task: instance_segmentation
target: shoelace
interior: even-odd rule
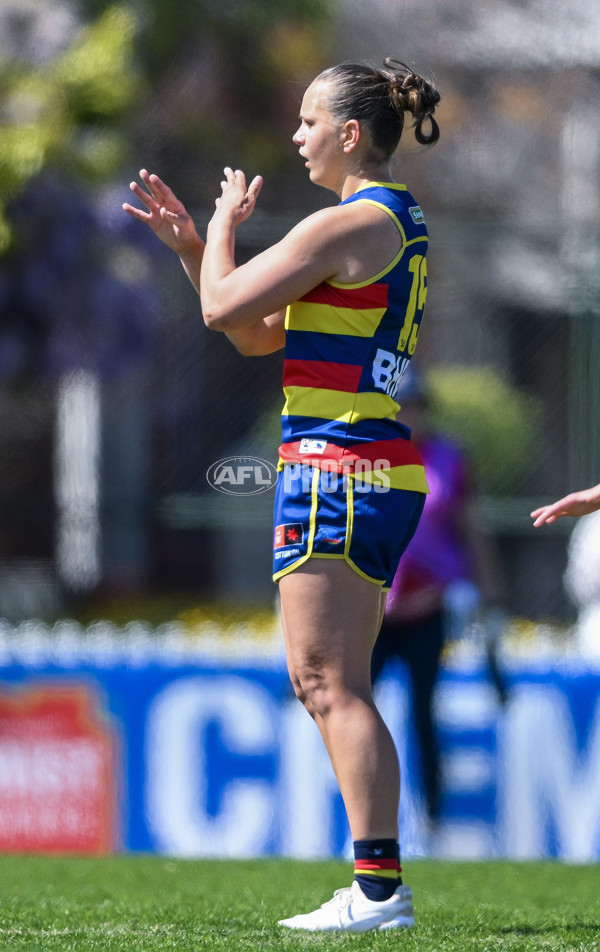
[[[334,891],[333,898],[322,904],[321,908],[334,904],[339,906],[341,908],[345,908],[351,900],[351,887],[343,887]]]

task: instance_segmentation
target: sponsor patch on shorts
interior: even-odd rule
[[[304,538],[304,532],[302,524],[298,523],[279,525],[275,527],[274,538],[274,548],[277,549],[287,546],[303,544]]]

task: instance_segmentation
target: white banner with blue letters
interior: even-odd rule
[[[94,852],[139,851],[185,856],[254,857],[273,855],[310,858],[347,855],[349,838],[342,801],[315,725],[292,694],[280,649],[221,652],[216,641],[209,648],[194,646],[177,631],[159,633],[63,630],[50,632],[33,624],[0,632],[0,851]],[[410,690],[402,668],[390,669],[378,688],[378,702],[396,741],[402,766],[403,786],[400,819],[403,855],[530,858],[559,857],[572,861],[600,860],[600,679],[598,669],[579,658],[503,659],[510,697],[500,705],[482,658],[474,654],[443,667],[436,695],[436,716],[442,753],[444,786],[441,821],[435,835],[427,828],[420,793],[410,715]]]

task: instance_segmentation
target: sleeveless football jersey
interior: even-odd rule
[[[400,405],[394,400],[398,383],[415,350],[427,292],[426,254],[428,238],[422,210],[403,184],[369,182],[342,203],[367,202],[382,209],[396,223],[402,239],[401,250],[384,270],[365,281],[349,284],[325,281],[288,307],[286,318],[286,337],[283,383],[286,400],[282,415],[282,444],[279,450],[281,466],[296,461],[339,471],[368,470],[370,465],[387,474],[389,488],[428,491],[423,465],[410,439],[409,430],[395,419]]]

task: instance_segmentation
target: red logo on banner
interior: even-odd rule
[[[102,854],[116,849],[117,782],[114,732],[104,720],[92,692],[84,686],[38,686],[12,694],[0,694],[0,852],[32,851],[45,853],[66,852]]]

